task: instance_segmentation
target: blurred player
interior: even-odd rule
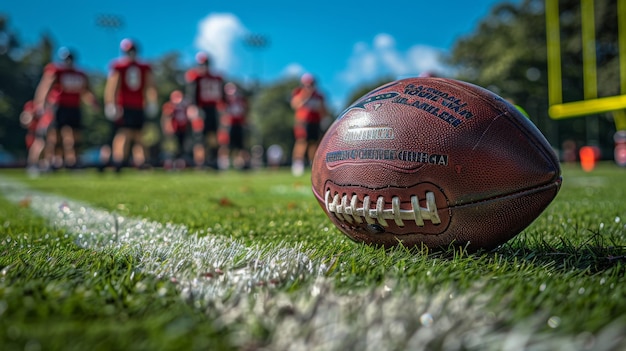
[[[206,53],[201,52],[196,55],[197,66],[190,69],[186,72],[185,77],[187,85],[186,96],[190,99],[193,106],[196,107],[203,121],[203,130],[201,134],[195,134],[194,139],[194,146],[193,153],[196,166],[201,166],[207,163],[212,165],[215,160],[218,146],[217,139],[217,132],[219,124],[219,107],[224,103],[224,82],[222,77],[211,72],[210,67],[210,60]]]
[[[273,169],[278,169],[281,165],[283,161],[284,153],[283,149],[280,145],[276,144],[275,144],[268,146],[267,153],[267,158],[268,166]]]
[[[24,106],[19,118],[22,126],[27,129],[27,133],[25,139],[26,146],[28,151],[27,162],[27,171],[30,176],[37,176],[41,170],[46,170],[49,166],[49,161],[47,157],[42,159],[42,155],[45,148],[46,138],[49,126],[52,121],[53,116],[50,110],[40,112],[36,111],[33,100],[29,100]]]
[[[184,100],[182,91],[178,90],[174,90],[170,95],[170,99],[162,106],[161,125],[163,133],[166,138],[174,138],[177,143],[177,149],[174,158],[165,160],[165,169],[183,169],[185,166],[184,154],[186,141],[190,131],[190,119],[188,113],[188,103]]]
[[[248,110],[248,103],[246,97],[234,83],[230,82],[225,85],[224,89],[226,94],[225,101],[224,113],[221,119],[221,125],[218,135],[218,139],[220,146],[218,156],[218,165],[220,169],[228,169],[230,166],[230,161],[231,153],[233,153],[233,165],[235,168],[242,169],[246,168],[249,162],[250,156],[245,147],[245,137],[244,130],[247,118]]]
[[[48,153],[52,153],[56,149],[59,139],[61,143],[61,157],[55,163],[55,167],[64,166],[68,168],[73,168],[77,166],[77,158],[76,147],[82,122],[81,99],[97,108],[98,105],[94,96],[89,87],[88,79],[85,73],[74,66],[75,56],[73,52],[63,46],[58,53],[61,63],[49,63],[44,69],[44,73],[35,93],[34,106],[36,112],[43,115],[43,111],[50,106],[54,112],[54,117],[49,130],[46,147]]]
[[[129,149],[132,143],[132,159],[135,166],[141,169],[145,167],[145,154],[142,136],[142,131],[146,117],[154,117],[158,114],[157,92],[153,82],[152,70],[149,64],[139,61],[137,57],[138,51],[136,44],[131,39],[123,39],[120,45],[123,56],[113,61],[104,91],[105,115],[109,120],[114,121],[120,120],[112,145],[112,158],[116,173],[120,171],[129,153]]]
[[[25,142],[27,149],[30,149],[34,143],[36,138],[36,128],[38,123],[39,117],[35,110],[33,101],[29,100],[24,104],[23,109],[19,117],[20,123],[27,131],[25,138]]]
[[[314,77],[308,73],[304,73],[301,78],[301,85],[292,91],[291,106],[295,111],[295,120],[294,129],[295,143],[292,154],[292,173],[297,176],[303,175],[306,157],[310,163],[313,159],[319,142],[321,131],[320,126],[320,122],[327,112],[323,95],[316,88],[316,83]]]
[[[109,132],[106,141],[102,144],[100,148],[99,159],[98,171],[102,173],[106,168],[112,164],[112,147],[113,141],[122,123],[122,118],[118,117],[118,118],[112,120],[107,117]]]

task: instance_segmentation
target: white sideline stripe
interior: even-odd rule
[[[32,210],[56,226],[66,229],[68,234],[73,236],[77,245],[84,248],[98,250],[126,248],[131,250],[138,260],[139,264],[136,268],[146,273],[171,280],[177,283],[184,297],[192,297],[196,299],[212,300],[234,292],[246,292],[256,286],[263,285],[270,286],[300,278],[304,275],[316,275],[325,268],[317,262],[313,262],[305,253],[293,248],[260,245],[249,247],[235,240],[220,236],[191,234],[185,226],[168,223],[164,224],[143,219],[126,217],[91,207],[83,203],[56,195],[43,193],[27,188],[22,184],[0,176],[0,192],[10,201],[16,203],[26,201]]]

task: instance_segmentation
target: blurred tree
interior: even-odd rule
[[[32,99],[34,90],[38,82],[46,58],[50,57],[51,40],[45,34],[38,45],[38,49],[22,49],[16,35],[9,27],[9,21],[7,17],[0,15],[0,125],[4,128],[0,128],[0,146],[22,159],[26,154],[24,142],[25,131],[19,123],[19,115],[25,102]]]
[[[170,99],[169,96],[172,91],[178,89],[184,91],[185,82],[184,81],[184,75],[185,69],[181,67],[180,60],[180,54],[177,52],[172,52],[166,54],[155,61],[151,63],[153,68],[155,83],[157,87],[160,104]]]
[[[107,142],[109,138],[109,123],[104,116],[104,114],[101,106],[99,111],[95,110],[90,105],[83,105],[83,127],[81,141],[79,145],[79,152],[91,148],[98,147]],[[103,95],[106,78],[105,74],[101,72],[85,72],[88,74],[90,86],[100,105],[103,104]],[[76,64],[80,67],[80,61]]]
[[[250,123],[252,130],[252,144],[262,145],[266,151],[270,145],[276,144],[279,145],[287,152],[286,159],[291,159],[290,151],[293,147],[294,139],[293,133],[294,113],[290,105],[290,99],[292,90],[299,84],[299,80],[295,78],[293,79],[285,80],[260,88],[252,98],[251,105]]]
[[[158,58],[150,63],[153,69],[154,79],[157,90],[159,107],[170,99],[170,93],[175,90],[185,91],[185,87],[184,74],[185,70],[180,63],[180,53],[176,52],[170,52]],[[148,149],[148,156],[149,162],[156,164],[160,164],[160,157],[163,147],[162,133],[159,118],[155,119],[149,119],[144,126],[144,143]]]
[[[532,121],[541,129],[553,146],[558,147],[566,140],[575,140],[579,145],[590,142],[585,118],[579,118],[554,121],[549,118],[548,113],[546,29],[544,0],[524,0],[518,4],[503,3],[494,7],[489,16],[482,21],[475,32],[458,40],[455,44],[447,62],[456,68],[455,78],[468,81],[487,88],[502,96],[513,100],[528,112]],[[583,86],[580,0],[560,0],[559,4],[561,25],[563,84],[563,101],[576,101],[582,99]],[[614,83],[599,86],[599,96],[614,95],[619,91],[617,77],[617,37],[616,0],[595,0],[598,65],[598,80]],[[605,115],[589,117],[597,121],[599,140],[595,140],[607,148],[613,147],[610,137],[614,128],[611,118]]]

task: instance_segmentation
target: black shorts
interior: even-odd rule
[[[123,107],[122,122],[119,128],[126,128],[134,130],[140,130],[142,129],[146,119],[144,111],[142,108],[129,108]]]
[[[55,111],[55,118],[53,124],[54,128],[60,129],[66,126],[75,129],[81,129],[81,124],[82,116],[80,107],[74,107],[58,106]]]
[[[242,125],[233,125],[228,128],[230,128],[229,133],[229,148],[234,149],[243,149],[244,147],[244,129]]]
[[[178,131],[174,133],[174,135],[178,145],[178,154],[181,155],[184,153],[185,145],[185,141],[187,137],[187,133],[184,131]]]
[[[216,133],[218,129],[218,120],[219,118],[217,108],[214,104],[213,106],[203,106],[201,109],[202,116],[204,121],[204,134],[212,133]]]
[[[34,132],[33,130],[33,134],[36,138],[40,138],[43,139],[47,136],[50,126],[47,127],[37,127]]]
[[[294,134],[296,139],[299,140],[304,139],[308,142],[315,142],[319,140],[321,133],[320,127],[320,123],[310,122],[297,122],[294,128]]]

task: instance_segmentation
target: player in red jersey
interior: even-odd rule
[[[197,167],[207,163],[214,163],[216,156],[218,143],[217,142],[217,134],[219,123],[219,110],[224,102],[224,83],[223,78],[219,75],[212,73],[210,69],[210,60],[206,53],[201,52],[196,55],[197,66],[188,70],[185,75],[187,86],[186,94],[191,100],[192,105],[196,107],[203,121],[203,133],[194,135],[194,161]]]
[[[185,143],[189,134],[191,125],[188,110],[189,104],[184,99],[183,92],[179,90],[175,90],[171,92],[169,101],[165,102],[162,107],[161,125],[164,136],[168,138],[175,138],[177,145],[177,149],[173,159],[169,158],[165,160],[164,168],[169,169],[183,169],[185,165],[184,157]]]
[[[81,105],[81,99],[89,103],[96,108],[98,107],[95,97],[90,89],[88,79],[84,72],[74,66],[75,56],[73,52],[63,46],[59,51],[60,63],[51,63],[46,66],[41,80],[35,92],[34,107],[38,114],[43,115],[44,110],[49,107],[53,109],[54,115],[47,138],[46,153],[54,153],[60,138],[62,158],[58,158],[55,167],[65,166],[71,169],[77,165],[77,158],[76,147],[82,122]]]
[[[24,104],[23,109],[19,117],[20,123],[27,131],[25,138],[26,147],[30,150],[32,146],[36,143],[37,139],[37,135],[36,134],[38,122],[40,118],[39,114],[35,110],[33,101],[29,100]],[[43,144],[42,149],[43,151]]]
[[[320,138],[321,131],[320,126],[321,121],[327,112],[324,97],[317,89],[314,77],[308,73],[304,73],[301,78],[301,85],[292,91],[291,105],[295,112],[295,119],[294,130],[295,142],[292,154],[292,173],[297,176],[302,175],[305,167],[305,158],[308,158],[309,162],[313,160]]]
[[[226,94],[224,112],[221,121],[220,129],[218,133],[218,139],[220,146],[218,154],[218,164],[220,169],[229,169],[231,152],[234,152],[233,164],[237,169],[245,169],[251,157],[245,148],[245,135],[244,131],[248,112],[248,103],[246,97],[234,83],[230,82],[225,85],[224,89]]]
[[[146,117],[154,117],[158,114],[157,91],[153,81],[152,70],[150,65],[139,60],[137,56],[138,52],[136,44],[131,39],[123,39],[120,46],[124,56],[113,61],[111,65],[104,92],[105,114],[109,120],[114,121],[121,119],[112,144],[112,157],[116,172],[120,171],[127,156],[132,142],[132,156],[135,166],[141,168],[146,167],[144,145],[142,139],[142,130]]]
[[[26,146],[28,151],[27,162],[27,173],[32,176],[37,176],[41,169],[47,169],[49,165],[48,155],[42,159],[42,154],[45,148],[46,141],[46,137],[48,130],[53,118],[52,111],[48,110],[41,112],[36,110],[33,100],[26,102],[19,117],[21,125],[28,130],[25,139]]]

